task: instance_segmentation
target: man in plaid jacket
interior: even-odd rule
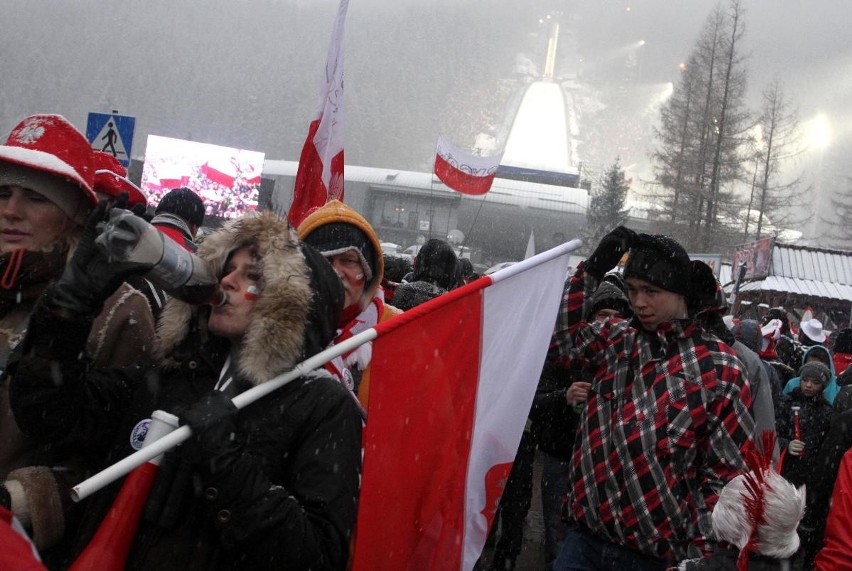
[[[620,226],[604,237],[592,256],[570,278],[558,319],[551,349],[556,360],[566,366],[575,359],[591,370],[594,378],[575,441],[566,509],[575,527],[564,541],[555,570],[662,570],[682,559],[701,556],[712,547],[711,513],[722,487],[744,467],[739,449],[752,437],[754,422],[748,411],[752,398],[744,368],[731,348],[689,319],[691,265],[686,251],[670,237],[639,234]],[[582,322],[583,304],[608,270],[612,269],[629,249],[623,277],[635,316],[629,321],[614,319],[599,323]]]

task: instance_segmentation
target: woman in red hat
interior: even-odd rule
[[[59,277],[78,240],[87,217],[97,202],[94,186],[96,170],[92,150],[84,136],[61,115],[33,115],[18,124],[0,148],[0,374],[0,469],[0,504],[10,509],[30,530],[39,549],[46,549],[61,539],[67,528],[68,487],[82,479],[68,462],[69,454],[36,446],[20,431],[9,408],[8,380],[3,378],[10,356],[25,333],[35,302],[48,285]],[[103,366],[123,366],[144,358],[154,345],[154,322],[145,297],[125,284],[106,304],[95,320],[88,340],[86,357]],[[60,471],[47,467],[64,464]]]

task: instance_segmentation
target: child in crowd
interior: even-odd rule
[[[776,414],[776,427],[781,449],[786,451],[781,474],[796,486],[806,483],[818,459],[820,446],[829,427],[833,413],[833,409],[824,396],[824,389],[831,375],[829,368],[821,362],[812,361],[803,365],[799,372],[800,385],[781,397]]]

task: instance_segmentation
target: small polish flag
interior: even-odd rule
[[[487,193],[491,186],[502,157],[502,153],[489,157],[482,157],[470,154],[462,150],[440,135],[437,144],[436,156],[434,164],[434,174],[448,187],[458,192],[473,195],[481,195]]]
[[[364,463],[352,571],[371,571],[376,569],[471,570],[480,555],[521,438],[554,327],[568,265],[568,253],[582,244],[577,239],[449,292],[377,326],[371,365],[371,392],[365,435]]]

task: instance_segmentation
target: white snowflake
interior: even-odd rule
[[[45,130],[38,119],[30,119],[18,133],[16,137],[21,144],[32,144],[42,137],[45,131]]]

